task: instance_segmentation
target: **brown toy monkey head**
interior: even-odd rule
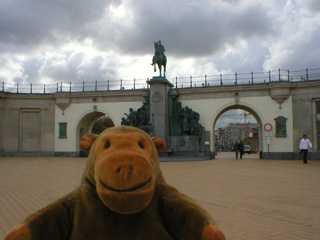
[[[98,195],[102,202],[113,211],[122,214],[131,214],[140,212],[151,202],[155,188],[155,184],[160,173],[159,166],[159,155],[165,151],[166,145],[163,139],[157,138],[150,138],[146,133],[139,129],[132,127],[122,126],[124,127],[116,127],[107,129],[96,138],[90,150],[88,164],[85,175],[91,182],[94,181]],[[87,142],[80,144],[85,145],[88,149]]]

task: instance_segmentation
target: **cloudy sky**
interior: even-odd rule
[[[151,62],[154,51],[153,41],[161,40],[166,49],[167,62],[167,78],[210,75],[232,73],[236,72],[241,73],[274,70],[279,68],[293,70],[319,67],[320,59],[320,0],[312,0],[174,0],[89,0],[0,0],[0,82],[44,84],[63,82],[99,81],[125,79],[145,79],[155,75]]]
[[[228,126],[229,124],[236,123],[248,124],[251,123],[257,123],[256,119],[248,112],[243,110],[236,109],[232,109],[222,114],[217,121],[215,125],[215,130],[217,130],[219,128]]]

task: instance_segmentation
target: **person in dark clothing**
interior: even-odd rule
[[[233,148],[234,153],[235,151],[236,159],[238,159],[238,155],[239,151],[238,147],[238,143],[235,139],[235,142]]]
[[[238,149],[240,153],[240,159],[242,159],[244,152],[244,145],[242,141],[241,139],[238,145]]]

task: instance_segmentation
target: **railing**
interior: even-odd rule
[[[62,92],[78,92],[101,91],[128,90],[143,89],[147,89],[149,85],[145,82],[149,79],[141,79],[125,80],[122,79],[118,80],[97,81],[93,82],[78,82],[74,83],[70,82],[68,83],[62,82],[54,84],[26,84],[16,83],[17,84],[4,83],[3,81],[0,88],[2,92],[21,93],[38,93],[42,94]]]
[[[177,77],[172,80],[176,88],[204,87],[211,86],[231,85],[244,84],[253,84],[268,83],[282,81],[287,81],[292,82],[303,81],[320,80],[320,68],[312,69],[308,69],[302,70],[297,70],[293,71],[285,70],[277,70],[265,72],[238,73],[230,74],[223,74],[206,76],[200,76],[192,77],[194,76],[179,78]]]
[[[178,78],[178,77],[172,79],[172,82],[176,88],[203,87],[229,85],[246,84],[257,84],[284,81],[294,82],[305,81],[320,80],[320,68],[310,69],[290,71],[288,70],[277,70],[265,72],[260,72],[225,74],[192,77],[194,76]],[[21,93],[37,93],[42,94],[62,92],[78,92],[101,91],[127,90],[144,89],[148,89],[149,85],[145,82],[150,79],[141,79],[125,80],[122,79],[118,80],[113,80],[89,82],[78,82],[74,83],[70,82],[68,83],[62,82],[54,84],[26,84],[16,83],[14,84],[2,82],[0,86],[0,92]]]

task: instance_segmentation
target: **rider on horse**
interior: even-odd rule
[[[163,57],[165,50],[165,49],[163,45],[161,44],[161,40],[159,40],[156,47],[157,47],[157,49]]]
[[[161,75],[161,65],[165,66],[164,67],[164,75],[165,77],[166,65],[167,60],[165,55],[165,53],[164,55],[165,49],[160,40],[158,42],[154,42],[155,52],[155,54],[153,58],[151,66],[152,65],[154,65],[154,70],[156,73],[156,65],[157,63],[160,71],[160,77]]]

